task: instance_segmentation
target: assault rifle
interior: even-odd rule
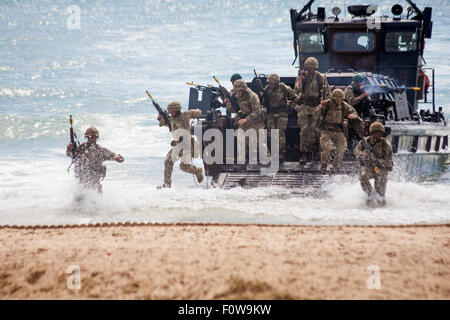
[[[146,92],[147,94],[152,101],[153,104],[156,109],[163,119],[165,123],[169,128],[170,131],[172,131],[172,129],[170,125],[169,116],[170,115],[166,112],[168,111],[163,111],[159,104],[155,102],[151,95],[147,90]]]
[[[214,76],[213,77],[213,78],[219,86],[218,88],[224,97],[228,99],[230,101],[232,108],[236,113],[240,111],[240,108],[236,96],[231,94],[226,88],[221,85],[218,79]]]
[[[364,91],[368,93],[370,95],[374,94],[389,93],[400,93],[405,91],[406,90],[420,91],[420,87],[393,87],[395,88],[388,87],[385,83],[380,85],[364,87]]]
[[[72,145],[73,146],[71,151],[74,152],[74,151],[78,146],[80,144],[76,135],[76,133],[74,133],[73,126],[73,118],[71,114],[69,119],[70,125],[70,142]],[[75,140],[76,138],[76,142]]]
[[[372,148],[370,144],[369,144],[364,136],[363,138],[362,136],[361,141],[364,147],[364,149],[366,153],[366,157],[358,159],[360,166],[365,165],[370,167],[374,167],[374,170],[377,175],[380,171],[379,167],[375,164],[374,166],[374,161],[372,152]]]

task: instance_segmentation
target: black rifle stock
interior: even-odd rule
[[[74,132],[73,127],[73,118],[71,114],[69,119],[70,125],[70,142],[72,145],[73,146],[71,151],[72,151],[73,154],[73,151],[78,147],[79,143],[77,145],[77,141],[75,141],[76,135]]]
[[[261,104],[268,109],[269,109],[268,100],[260,79],[257,74],[255,69],[253,69],[255,76],[256,81],[258,88],[258,95],[261,101]]]
[[[229,100],[232,107],[236,113],[239,112],[240,108],[236,97],[235,96],[230,94],[230,93],[226,88],[221,85],[218,79],[214,76],[213,77],[214,81],[215,80],[219,87],[218,88],[224,97],[228,99]]]
[[[146,92],[147,94],[150,99],[151,99],[154,106],[163,119],[165,123],[169,128],[170,131],[172,131],[169,118],[167,112],[162,110],[162,109],[157,102],[155,102],[153,98],[149,92],[147,90]]]

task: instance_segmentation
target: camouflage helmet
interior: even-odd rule
[[[240,79],[239,79],[235,81],[233,85],[234,86],[234,90],[246,90],[247,88],[246,82],[244,80]]]
[[[317,69],[319,67],[319,63],[317,59],[313,57],[308,57],[304,63],[305,68],[313,68]]]
[[[343,100],[345,97],[345,92],[340,89],[334,89],[332,93],[331,94],[331,99],[336,100],[336,99],[341,100]]]
[[[167,109],[169,112],[174,111],[180,111],[181,109],[181,105],[180,103],[176,101],[173,101],[169,103]]]
[[[235,73],[231,76],[230,81],[232,82],[239,79],[242,79],[241,75],[239,73]]]
[[[267,82],[270,84],[274,84],[278,85],[280,83],[280,79],[278,75],[276,74],[270,74],[267,79]]]
[[[98,130],[95,127],[91,127],[87,129],[86,128],[85,135],[86,138],[90,136],[96,136],[94,137],[99,138],[99,134]]]
[[[371,134],[375,132],[380,132],[384,134],[385,132],[385,128],[383,124],[377,121],[376,121],[372,123],[369,128],[369,133]]]

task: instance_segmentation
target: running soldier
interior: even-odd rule
[[[321,103],[323,103],[330,97],[330,89],[326,77],[317,71],[319,64],[316,58],[310,57],[305,61],[306,75],[303,70],[299,70],[299,75],[296,79],[294,90],[294,92],[298,97],[295,108],[298,118],[298,123],[300,130],[300,157],[299,162],[303,164],[308,161],[307,155],[313,151],[313,148],[317,143],[319,136],[317,125],[319,114],[316,107]]]
[[[327,166],[330,161],[331,153],[333,145],[335,146],[336,152],[333,162],[332,173],[338,173],[341,167],[345,151],[347,147],[347,141],[346,132],[348,124],[348,119],[357,119],[358,117],[357,112],[350,105],[343,101],[344,97],[344,92],[339,89],[334,89],[331,95],[331,99],[326,100],[324,103],[319,105],[318,110],[320,113],[320,118],[319,122],[320,132],[321,160],[321,173],[327,173]]]
[[[359,142],[354,151],[356,157],[361,164],[360,180],[362,189],[367,193],[369,197],[367,201],[367,205],[385,204],[385,194],[387,182],[388,171],[391,171],[393,166],[392,155],[392,147],[389,141],[383,137],[385,129],[382,123],[378,122],[373,122],[370,126],[369,130],[370,136],[366,138],[368,150],[364,147],[363,140]],[[374,178],[375,193],[369,180]]]
[[[72,158],[72,162],[74,165],[75,178],[77,178],[82,186],[89,189],[94,189],[101,193],[102,193],[102,186],[100,181],[104,179],[106,175],[106,167],[102,162],[109,160],[114,160],[120,163],[124,161],[124,157],[96,144],[99,137],[99,133],[97,129],[92,127],[85,130],[85,137],[87,138],[87,142],[83,143],[74,149],[74,145],[70,142],[67,147],[66,155]]]
[[[296,97],[291,87],[288,86],[281,82],[279,76],[276,74],[270,74],[267,79],[268,83],[264,89],[264,95],[267,100],[267,129],[268,135],[270,138],[271,129],[279,129],[279,136],[280,162],[284,161],[285,146],[286,140],[285,131],[287,127],[288,119],[288,109]]]

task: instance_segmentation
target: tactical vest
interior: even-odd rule
[[[316,106],[316,105],[320,104],[321,96],[322,98],[323,82],[323,76],[316,72],[315,74],[315,78],[317,82],[319,91],[319,93],[318,97],[313,99],[309,98],[301,98],[301,103],[312,102],[312,104]],[[303,96],[306,86],[307,81],[307,77],[303,77],[302,84],[302,96]]]

